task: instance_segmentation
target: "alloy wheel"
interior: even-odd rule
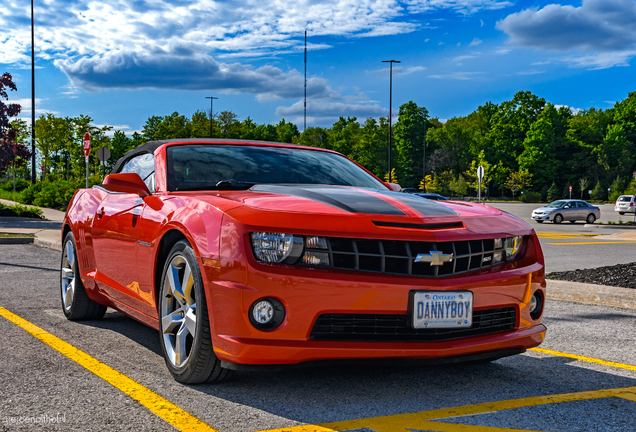
[[[167,355],[171,363],[176,367],[182,367],[189,358],[195,338],[197,324],[195,291],[193,287],[194,283],[190,265],[183,255],[175,255],[167,268],[167,273],[164,279],[164,295],[161,301],[161,320],[162,334]]]
[[[75,274],[76,263],[75,256],[75,247],[71,238],[66,243],[63,250],[63,255],[61,271],[61,290],[63,306],[66,312],[70,312],[73,302],[75,291],[75,283],[76,285]]]

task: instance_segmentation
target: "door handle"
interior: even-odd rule
[[[105,212],[103,207],[97,211],[96,216],[97,216],[99,220],[100,219],[104,216]]]

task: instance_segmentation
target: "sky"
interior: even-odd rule
[[[484,103],[510,100],[517,91],[528,90],[554,104],[570,106],[573,110],[610,107],[636,89],[633,67],[636,47],[636,0],[531,1],[521,0],[165,0],[35,0],[36,116],[49,111],[57,116],[89,115],[96,126],[109,125],[128,134],[140,130],[149,116],[177,113],[190,116],[197,110],[210,110],[209,96],[215,96],[213,113],[230,110],[242,120],[248,116],[257,123],[276,124],[283,118],[297,124],[303,131],[304,34],[307,30],[307,126],[331,126],[339,117],[376,118],[389,115],[389,73],[387,59],[402,62],[393,66],[393,117],[401,104],[411,101],[427,108],[431,116],[443,119],[466,115]],[[22,118],[31,119],[31,43],[30,2],[26,0],[1,0],[0,5],[0,73],[11,72],[19,90],[9,94],[9,102],[23,104]]]

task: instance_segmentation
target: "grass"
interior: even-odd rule
[[[33,234],[26,234],[8,233],[0,233],[0,238],[22,238],[27,237],[31,238],[36,236]]]
[[[0,199],[3,199],[12,201],[17,202],[21,202],[22,200],[22,193],[20,192],[16,192],[10,191],[0,190]]]
[[[44,219],[42,210],[36,207],[27,206],[19,204],[9,205],[5,205],[0,203],[0,216],[33,218],[40,219]]]

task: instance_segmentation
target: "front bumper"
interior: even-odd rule
[[[538,220],[547,221],[551,220],[552,213],[546,215],[540,214],[534,214],[533,212],[532,217],[533,220]]]
[[[461,277],[432,279],[378,275],[362,275],[358,272],[296,270],[260,265],[249,269],[245,284],[220,280],[212,275],[213,269],[204,267],[208,276],[204,278],[208,294],[213,346],[217,357],[224,362],[240,365],[286,365],[325,360],[376,359],[432,359],[451,358],[480,354],[497,357],[497,353],[512,350],[522,351],[543,343],[546,330],[540,319],[532,320],[528,308],[532,294],[539,289],[545,298],[544,264],[538,262],[528,266]],[[483,335],[426,342],[383,342],[312,340],[309,335],[318,316],[325,313],[344,313],[407,314],[410,290],[458,291],[469,290],[474,294],[474,310],[508,307],[514,307],[516,311],[516,322],[513,330]],[[251,304],[264,297],[276,297],[286,306],[286,318],[278,328],[268,331],[259,331],[250,324],[248,314]]]

